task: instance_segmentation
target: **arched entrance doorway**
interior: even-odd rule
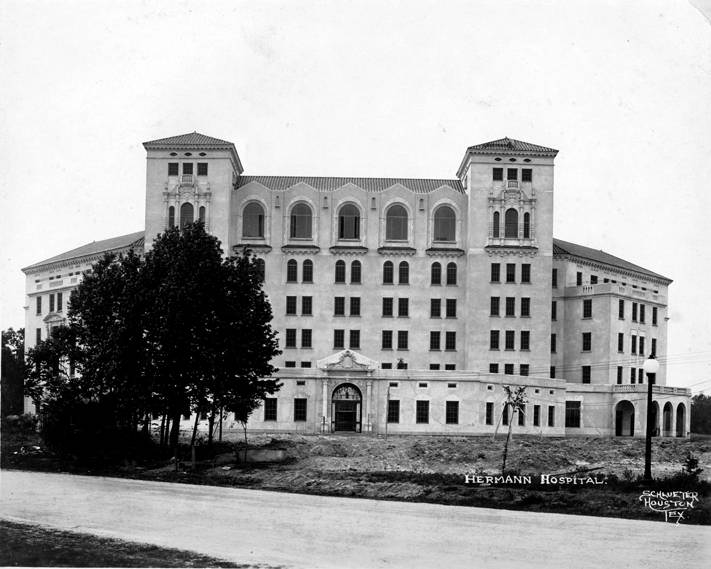
[[[620,402],[615,406],[616,429],[615,436],[634,436],[634,418],[635,412],[633,404],[630,402],[625,400]]]
[[[672,436],[673,432],[672,422],[673,420],[673,408],[670,402],[668,402],[664,405],[663,412],[663,437]]]
[[[339,385],[333,392],[332,397],[332,431],[351,432],[361,432],[362,399],[362,395],[359,389],[355,385],[348,383]]]
[[[659,423],[659,406],[658,402],[654,401],[652,405],[650,418],[652,426],[652,436],[660,436]]]
[[[686,429],[685,426],[685,405],[682,403],[680,403],[677,408],[676,417],[676,437],[684,437]]]

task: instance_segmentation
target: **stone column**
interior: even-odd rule
[[[371,411],[373,407],[372,404],[372,380],[366,380],[366,403],[365,407],[366,419],[365,431],[370,432],[372,429]]]
[[[330,425],[328,417],[328,379],[322,379],[322,429],[325,433],[330,431]]]

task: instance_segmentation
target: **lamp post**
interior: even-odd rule
[[[655,376],[659,368],[659,363],[655,358],[653,353],[644,361],[643,368],[647,378],[647,400],[645,458],[644,481],[652,481],[651,468],[651,449],[653,426],[651,418],[652,408],[652,387],[655,380]]]

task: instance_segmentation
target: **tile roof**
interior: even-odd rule
[[[460,193],[466,193],[459,179],[419,179],[385,178],[330,177],[273,176],[240,176],[238,183],[238,188],[253,182],[257,182],[272,190],[286,190],[299,183],[304,183],[319,191],[334,191],[348,184],[352,184],[368,192],[381,192],[397,184],[401,185],[415,193],[429,193],[444,186]]]
[[[232,142],[219,139],[195,132],[146,142],[143,143],[144,147],[155,146],[186,146],[195,147],[206,146],[213,147],[218,146],[222,147],[227,146],[234,146]]]
[[[558,239],[554,238],[553,243],[553,251],[554,255],[570,255],[586,259],[628,271],[635,272],[647,276],[670,282],[673,282],[669,278],[644,268],[612,255],[601,250],[597,250]]]
[[[54,263],[91,255],[99,254],[131,247],[138,249],[143,248],[145,231],[141,231],[126,235],[89,243],[79,247],[23,268],[22,272]]]
[[[467,149],[469,151],[478,151],[487,153],[520,153],[543,154],[557,154],[558,150],[529,143],[506,137],[500,139],[472,146]]]

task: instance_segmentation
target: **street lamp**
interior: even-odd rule
[[[653,352],[645,361],[643,365],[643,369],[647,377],[647,406],[645,460],[644,481],[652,481],[651,468],[651,449],[653,426],[651,418],[652,408],[652,386],[655,381],[655,376],[659,368],[659,363],[655,358]]]

